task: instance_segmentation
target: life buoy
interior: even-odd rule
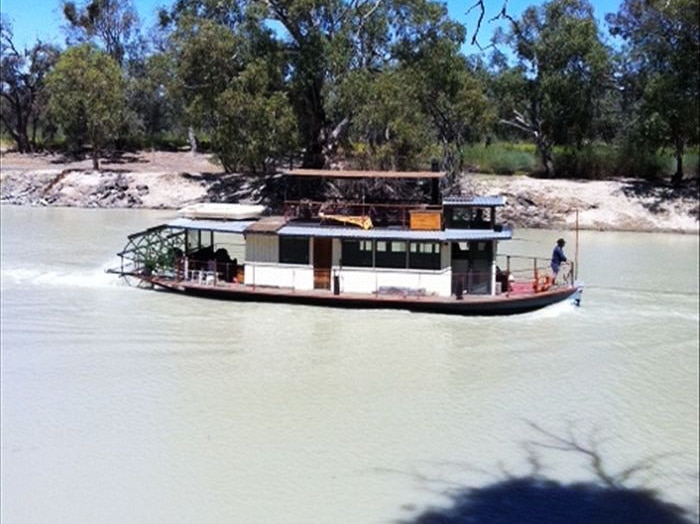
[[[551,287],[552,283],[552,278],[548,275],[544,275],[537,277],[533,284],[533,288],[536,293],[547,291]]]

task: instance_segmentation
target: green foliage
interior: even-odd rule
[[[408,79],[404,74],[397,72],[388,72],[371,77],[360,75],[353,77],[359,82],[354,85],[362,85],[362,90],[352,89],[349,90],[361,93],[363,98],[355,105],[350,136],[353,143],[354,158],[361,166],[377,169],[412,169],[419,163],[425,144],[430,142],[430,127],[426,119],[414,109],[419,103]]]
[[[127,59],[138,59],[142,52],[143,43],[140,37],[139,20],[135,10],[130,0],[86,0],[82,7],[71,1],[65,1],[62,5],[64,17],[68,23],[66,30],[70,45],[78,45],[86,43],[92,43],[99,46],[113,58],[120,67],[125,64]]]
[[[296,123],[291,106],[283,93],[270,91],[266,70],[266,65],[262,63],[255,63],[248,66],[216,100],[215,124],[212,138],[213,147],[227,172],[237,171],[242,168],[246,170],[268,172],[274,165],[275,159],[293,154],[296,143]]]
[[[229,29],[208,20],[185,20],[173,37],[173,57],[175,81],[172,87],[177,96],[181,97],[187,108],[188,121],[199,129],[208,130],[215,115],[218,96],[224,92],[244,66],[239,50],[239,42]]]
[[[580,148],[569,148],[563,147],[555,149],[555,157],[558,169],[558,176],[565,178],[594,179],[602,179],[607,178],[614,174],[617,168],[618,154],[613,148],[601,146],[595,146],[590,144]]]
[[[462,150],[465,144],[476,142],[493,123],[495,116],[492,106],[486,96],[485,87],[469,69],[467,62],[457,52],[456,42],[447,45],[443,39],[436,46],[414,63],[407,67],[403,77],[415,86],[417,98],[423,113],[430,118],[438,141],[443,145],[443,168],[458,172],[462,170]]]
[[[633,146],[619,147],[597,143],[588,145],[579,149],[560,147],[553,148],[558,168],[558,176],[562,178],[574,178],[594,180],[608,179],[616,177],[637,177],[655,181],[659,181],[673,173],[675,166],[673,155]],[[486,145],[480,144],[466,147],[464,151],[464,162],[467,169],[475,172],[508,175],[535,173],[538,169],[537,154],[534,144],[498,142]],[[684,163],[692,174],[698,177],[698,152],[694,151],[685,155]]]
[[[519,64],[515,68],[503,67],[493,86],[494,92],[503,94],[503,98],[497,98],[502,122],[528,133],[536,143],[546,175],[554,175],[552,152],[553,145],[564,145],[581,148],[586,141],[595,138],[596,123],[601,111],[599,102],[603,97],[611,70],[609,53],[600,40],[591,5],[585,0],[552,0],[540,6],[528,7],[519,21],[513,21],[510,31],[503,39],[509,44],[516,55]]]
[[[651,152],[647,150],[632,150],[626,148],[621,151],[616,168],[616,174],[622,176],[638,177],[650,180],[659,180],[670,173],[673,165],[672,159],[668,156],[663,156],[658,153]]]
[[[42,44],[21,52],[13,48],[10,27],[2,20],[1,131],[12,136],[22,151],[32,150],[39,142],[77,149],[88,143],[96,157],[106,146],[178,148],[195,142],[216,153],[226,170],[269,172],[278,164],[301,160],[306,167],[322,167],[343,156],[359,167],[378,169],[424,169],[436,158],[442,168],[456,173],[464,168],[503,174],[546,171],[550,175],[597,179],[618,175],[657,178],[673,173],[697,173],[699,55],[698,0],[625,0],[616,14],[608,16],[611,32],[626,44],[614,57],[601,41],[591,5],[585,0],[552,0],[527,8],[497,40],[509,46],[510,55],[496,52],[489,67],[481,57],[464,57],[461,53],[466,28],[449,18],[445,4],[434,0],[394,0],[363,2],[338,0],[178,0],[161,13],[149,54],[131,1],[81,0],[62,2],[69,47],[51,75],[51,112],[46,112],[48,93],[44,79],[56,63],[58,51]]]
[[[47,79],[47,84],[50,94],[49,110],[68,139],[76,148],[86,142],[91,146],[94,168],[99,169],[99,153],[114,139],[121,124],[124,105],[124,82],[120,69],[111,57],[88,44],[69,49],[63,54]]]
[[[295,143],[295,125],[290,127],[285,111],[288,105],[286,93],[282,90],[284,70],[280,46],[273,41],[270,32],[248,24],[239,7],[203,2],[179,2],[169,20],[176,26],[169,40],[167,55],[171,66],[172,79],[161,81],[169,94],[181,102],[183,121],[197,132],[198,137],[211,135],[213,151],[220,157],[225,169],[267,170],[279,150],[288,155],[289,143]],[[266,140],[260,136],[267,129],[280,144],[270,143],[272,136]],[[290,129],[287,135],[279,138],[278,131]],[[270,121],[271,114],[280,117],[280,122]],[[259,74],[258,78],[251,84],[253,74]],[[171,106],[175,115],[179,107]]]
[[[29,49],[18,50],[14,44],[12,28],[3,15],[0,19],[0,118],[4,132],[10,135],[21,153],[34,151],[38,146],[37,141],[40,123],[45,121],[47,99],[45,85],[46,76],[57,60],[59,52],[54,46],[38,42]]]
[[[677,167],[673,179],[678,185],[683,177],[683,155],[688,144],[697,144],[700,137],[700,64],[697,59],[700,54],[700,2],[696,0],[675,0],[671,2],[663,0],[624,0],[619,13],[607,17],[613,35],[622,37],[628,44],[624,57],[626,68],[623,80],[635,114],[630,127],[630,136],[654,149],[669,146],[674,149]]]
[[[470,171],[509,175],[523,173],[530,173],[536,170],[537,164],[537,158],[534,145],[517,143],[497,143],[487,145],[481,144],[469,146],[464,151],[464,163]]]
[[[3,134],[4,135],[0,135],[0,149],[5,150],[6,150],[12,147],[12,145],[16,145],[12,138],[8,137]]]
[[[172,147],[172,142],[183,143],[186,132],[184,121],[184,105],[181,98],[174,95],[174,65],[169,54],[156,54],[147,58],[139,68],[133,68],[127,80],[126,94],[127,100],[127,108],[130,112],[126,132],[122,131],[120,135],[121,141],[133,144],[137,147]]]
[[[658,182],[672,175],[676,169],[675,153],[662,150],[655,151],[643,146],[627,144],[624,148],[619,148],[613,176],[638,177]],[[690,177],[698,178],[699,164],[699,158],[697,149],[683,154],[683,164],[686,168],[686,174]]]

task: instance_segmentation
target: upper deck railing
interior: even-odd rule
[[[326,220],[335,216],[358,217],[368,217],[374,226],[395,226],[410,227],[410,212],[419,210],[432,211],[442,213],[442,206],[422,203],[407,204],[393,203],[367,203],[347,201],[288,200],[284,202],[283,210],[285,219],[290,220],[298,219],[305,220]]]

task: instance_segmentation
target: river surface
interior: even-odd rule
[[[649,460],[628,485],[656,489],[662,498],[698,512],[698,237],[691,235],[581,232],[579,276],[587,285],[580,308],[565,303],[532,314],[498,318],[466,318],[387,311],[349,311],[297,306],[225,303],[133,288],[105,273],[130,234],[174,215],[164,211],[2,207],[1,310],[1,521],[8,524],[51,523],[107,523],[380,524],[410,521],[429,507],[449,504],[448,493],[455,488],[485,486],[511,476],[530,476],[536,463],[546,478],[563,483],[595,481],[586,454],[560,450],[557,436],[598,452],[608,473],[615,473]],[[572,232],[523,230],[500,248],[514,253],[548,255],[557,237],[566,236],[569,256],[575,244]]]

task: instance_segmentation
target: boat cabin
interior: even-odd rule
[[[502,196],[474,197],[449,197],[436,204],[435,188],[444,174],[432,172],[408,173],[394,172],[384,173],[292,170],[286,176],[348,178],[371,177],[429,179],[430,194],[426,201],[409,203],[352,201],[316,202],[304,199],[285,201],[282,215],[261,217],[263,207],[232,204],[201,204],[181,210],[181,216],[161,226],[130,238],[130,244],[120,255],[152,271],[169,272],[177,279],[199,279],[209,283],[236,283],[248,286],[282,288],[294,291],[327,290],[334,294],[348,293],[388,295],[450,297],[466,294],[489,295],[498,293],[496,257],[499,242],[512,238],[512,232],[498,223],[496,211],[506,203]]]

